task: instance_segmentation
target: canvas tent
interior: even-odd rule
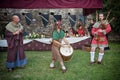
[[[54,8],[83,8],[84,15],[86,15],[90,13],[96,11],[94,10],[99,9],[103,7],[102,2],[102,0],[15,0],[17,1],[9,0],[1,0],[0,4],[0,8],[10,8],[25,9],[34,9],[38,8],[36,9],[42,8],[40,9],[48,8],[46,9],[51,8],[49,9]]]

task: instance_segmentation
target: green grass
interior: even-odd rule
[[[101,65],[96,64],[98,63],[91,65],[89,63],[89,52],[84,51],[80,50],[74,50],[74,52],[72,58],[69,62],[65,62],[66,68],[67,66],[67,71],[66,73],[62,73],[60,69],[61,68],[58,62],[56,62],[56,67],[55,69],[51,69],[50,70],[49,65],[51,61],[51,51],[26,51],[26,55],[27,61],[28,62],[25,68],[26,69],[21,69],[17,68],[12,72],[7,72],[5,65],[6,57],[6,52],[0,52],[0,80],[120,80],[120,43],[118,42],[110,42],[110,50],[106,51],[103,59],[103,64]],[[98,55],[99,54],[96,54],[96,59]]]

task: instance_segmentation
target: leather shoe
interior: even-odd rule
[[[65,73],[67,70],[68,69],[62,69],[62,73]]]
[[[94,62],[90,62],[90,64],[92,64],[96,63],[95,60]]]
[[[99,61],[96,63],[101,64],[103,64]]]
[[[56,68],[55,65],[54,67],[50,67],[50,69],[52,69]]]
[[[8,68],[8,72],[12,72],[14,69],[15,68]]]

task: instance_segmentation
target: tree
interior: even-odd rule
[[[120,14],[119,7],[120,9],[120,4],[118,0],[103,0],[103,7],[102,11],[105,12],[110,10],[110,16],[108,18],[109,21],[112,17],[115,17],[115,19],[110,23],[114,32],[120,34],[120,26],[119,28],[120,24]]]

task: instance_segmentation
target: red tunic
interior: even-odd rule
[[[107,47],[108,46],[108,42],[106,36],[106,34],[110,32],[111,31],[111,27],[110,24],[105,24],[106,28],[104,30],[99,27],[95,27],[95,26],[94,24],[91,32],[94,37],[93,38],[91,44],[92,47],[99,47],[97,46],[102,47]],[[103,32],[98,31],[100,30],[103,30]],[[96,35],[96,33],[97,33],[97,34]]]
[[[78,29],[78,32],[79,36],[84,36],[85,34],[85,33],[84,29]]]

